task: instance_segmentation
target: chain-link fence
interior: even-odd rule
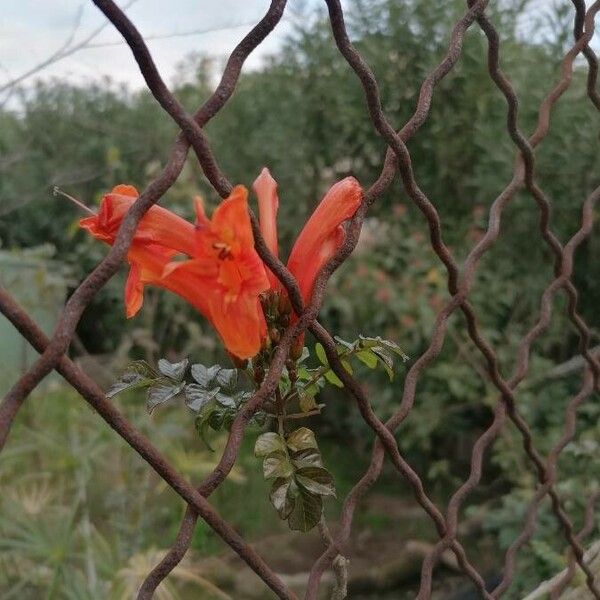
[[[147,576],[137,598],[151,598],[158,585],[182,559],[191,542],[197,518],[202,518],[280,598],[291,599],[297,597],[277,574],[210,504],[206,498],[222,483],[234,465],[248,421],[275,390],[294,339],[308,329],[323,346],[332,368],[376,438],[370,465],[343,502],[339,528],[333,536],[323,528],[326,548],[313,564],[307,583],[305,599],[316,599],[324,571],[332,567],[337,577],[334,598],[346,598],[344,575],[344,546],[350,535],[355,506],[379,478],[386,458],[413,490],[416,500],[434,524],[440,538],[423,559],[418,599],[431,597],[434,570],[445,550],[454,553],[460,570],[471,580],[482,598],[501,598],[514,579],[516,556],[533,535],[540,503],[548,496],[570,553],[569,568],[544,583],[530,597],[560,598],[579,568],[583,572],[588,596],[600,599],[600,587],[590,566],[595,545],[585,552],[586,538],[593,529],[596,494],[588,498],[583,528],[576,532],[557,491],[557,461],[562,450],[574,439],[577,409],[599,389],[600,358],[590,347],[591,330],[578,312],[578,292],[571,279],[575,249],[591,234],[594,206],[600,194],[599,186],[581,204],[581,226],[563,247],[551,228],[550,201],[536,181],[535,150],[550,130],[552,109],[570,85],[575,61],[581,54],[588,61],[587,96],[596,109],[600,109],[600,95],[597,90],[598,60],[589,45],[600,0],[587,7],[584,0],[573,0],[574,43],[564,57],[559,81],[551,83],[539,108],[536,130],[528,136],[518,128],[518,97],[499,65],[501,39],[485,12],[489,0],[468,0],[465,14],[455,23],[445,56],[423,82],[414,114],[399,130],[387,120],[375,76],[349,39],[340,0],[326,0],[333,35],[339,51],[360,80],[373,125],[388,147],[379,178],[365,191],[360,208],[348,224],[346,242],[320,272],[311,302],[304,307],[296,282],[284,265],[268,251],[255,219],[251,214],[258,253],[285,286],[299,319],[288,327],[277,348],[270,369],[260,387],[233,422],[227,443],[217,467],[196,488],[172,467],[150,441],[134,428],[95,384],[65,355],[84,308],[120,267],[141,218],[177,180],[191,147],[213,188],[224,198],[233,189],[214,157],[202,129],[232,97],[245,60],[275,28],[284,14],[287,0],[273,0],[266,14],[232,52],[216,91],[193,116],[188,114],[164,83],[139,32],[112,0],[93,0],[126,40],[154,97],[181,129],[164,169],[139,197],[122,223],[115,243],[106,257],[69,297],[53,337],[49,340],[30,317],[4,289],[0,289],[0,310],[40,354],[40,358],[14,385],[0,404],[0,449],[21,406],[45,375],[57,369],[96,411],[189,504],[176,539],[163,561]],[[438,313],[427,349],[411,364],[394,415],[385,423],[377,417],[361,384],[341,365],[332,335],[316,320],[329,277],[354,249],[368,210],[399,175],[407,195],[420,210],[429,229],[431,246],[445,267],[450,298]],[[488,74],[507,102],[507,134],[515,145],[516,157],[512,178],[490,206],[487,230],[460,266],[444,241],[443,226],[435,206],[417,183],[406,143],[426,122],[437,84],[450,73],[460,59],[464,36],[470,27],[479,27],[488,39]],[[469,476],[451,497],[443,514],[425,491],[422,480],[403,455],[394,434],[413,409],[419,381],[443,347],[449,316],[459,311],[464,315],[469,336],[486,362],[487,377],[499,392],[491,423],[473,445]],[[501,373],[496,352],[481,331],[469,295],[480,260],[498,239],[503,211],[518,192],[525,189],[532,198],[531,210],[539,212],[540,243],[546,244],[554,258],[554,276],[541,296],[538,320],[520,342],[514,372],[509,376]],[[523,451],[536,472],[539,483],[527,511],[522,530],[506,551],[501,580],[490,590],[458,537],[459,511],[481,480],[484,455],[509,421],[521,432]],[[568,317],[580,335],[580,350],[586,365],[579,393],[569,399],[564,416],[563,434],[546,457],[536,448],[528,422],[519,411],[517,389],[528,373],[531,346],[548,327],[558,292],[566,294]]]

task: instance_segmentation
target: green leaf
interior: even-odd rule
[[[304,346],[300,357],[297,361],[298,365],[299,364],[303,362],[310,356],[310,352],[308,348],[305,346]]]
[[[317,408],[317,404],[314,396],[304,391],[300,392],[299,401],[299,406],[301,411],[305,413]]]
[[[396,354],[401,357],[404,362],[410,360],[410,357],[401,349],[399,345],[392,341],[378,338],[380,341],[380,345]]]
[[[380,363],[386,371],[391,382],[394,378],[394,364],[393,359],[390,355],[384,348],[380,347],[372,347],[371,352],[376,355]]]
[[[167,377],[175,381],[180,382],[183,378],[187,369],[190,361],[186,358],[181,361],[176,363],[172,363],[163,358],[158,360],[158,367],[160,372]]]
[[[136,360],[131,363],[127,366],[126,372],[135,372],[140,374],[147,378],[154,379],[159,378],[159,373],[144,360]]]
[[[313,374],[310,370],[303,366],[297,369],[297,376],[299,380],[309,380],[312,378]]]
[[[317,343],[315,346],[315,352],[317,357],[321,363],[321,364],[325,366],[329,366],[329,362],[328,362],[324,348],[321,343]]]
[[[304,488],[310,492],[322,496],[335,496],[336,494],[333,477],[326,469],[321,467],[310,466],[298,469],[295,474],[297,482]]]
[[[210,411],[208,418],[208,423],[213,430],[218,431],[222,429],[225,423],[226,413],[224,409],[215,407]]]
[[[359,343],[360,347],[365,348],[371,348],[375,346],[381,346],[381,338],[367,337],[359,335]]]
[[[219,404],[225,407],[230,408],[237,408],[235,400],[232,396],[222,393],[219,388],[215,388],[217,391],[216,399]]]
[[[105,394],[107,398],[111,398],[121,392],[128,389],[132,390],[147,387],[155,383],[161,377],[146,361],[140,360],[132,362],[128,365],[125,371],[119,380],[113,384]]]
[[[209,427],[210,429],[209,420],[213,409],[207,411],[203,414],[199,416],[195,419],[195,424],[196,430],[199,436],[202,441],[211,452],[215,452],[214,451],[207,439],[207,434]]]
[[[343,388],[344,386],[343,382],[339,379],[337,375],[330,369],[324,373],[324,376],[327,381],[333,385],[340,388]]]
[[[292,465],[297,469],[301,469],[307,467],[323,467],[321,456],[318,450],[313,448],[308,448],[291,454],[291,459]]]
[[[246,402],[251,398],[253,394],[251,392],[245,391],[239,391],[233,397],[234,400],[237,408],[238,407],[243,403]]]
[[[238,376],[238,371],[235,369],[226,369],[222,368],[217,372],[216,377],[217,384],[223,389],[231,392],[235,391],[237,386]]]
[[[288,447],[293,451],[303,450],[309,448],[318,448],[318,446],[313,432],[309,429],[305,427],[300,427],[288,435],[286,442]]]
[[[220,389],[207,390],[196,384],[188,384],[185,388],[186,405],[192,410],[199,413],[218,393]]]
[[[276,477],[282,477],[286,478],[291,476],[293,472],[293,468],[286,454],[281,451],[275,451],[266,456],[265,460],[263,462],[263,474],[265,479],[268,479]]]
[[[285,451],[285,446],[284,441],[278,433],[272,432],[268,432],[260,435],[255,442],[254,453],[256,457],[263,457],[277,451]]]
[[[194,380],[202,387],[206,389],[213,386],[214,380],[217,374],[222,368],[218,365],[214,365],[209,368],[201,364],[193,364],[191,367],[191,374]]]
[[[185,383],[184,382],[174,385],[170,383],[160,384],[149,388],[147,394],[147,400],[146,407],[150,415],[159,405],[163,404],[180,393],[185,388]]]
[[[378,357],[372,353],[370,349],[366,349],[356,353],[356,357],[368,367],[372,369],[376,369],[378,362]]]
[[[131,390],[143,388],[151,385],[156,381],[153,379],[148,379],[136,373],[125,373],[120,380],[114,383],[105,394],[106,398],[110,399],[119,393],[128,389]]]
[[[345,340],[338,336],[334,336],[335,341],[341,346],[345,349],[350,350],[354,350],[355,346],[355,343],[351,343]]]
[[[314,495],[302,490],[301,489],[295,501],[295,505],[288,519],[288,524],[291,529],[303,532],[307,532],[313,528],[320,520],[322,513],[322,496]]]
[[[345,359],[341,359],[340,361],[345,370],[351,375],[353,374],[353,369],[350,363],[346,360]]]
[[[393,352],[401,357],[405,361],[409,360],[409,356],[405,354],[398,344],[394,342],[389,340],[383,339],[379,336],[375,337],[366,337],[361,335],[359,338],[361,347],[365,348],[382,347],[388,350]]]
[[[293,482],[291,478],[277,478],[273,483],[270,492],[269,497],[272,504],[278,513],[281,519],[287,519],[294,508],[295,502],[295,497],[289,493],[290,486]]]

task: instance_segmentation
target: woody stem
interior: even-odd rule
[[[279,388],[277,387],[275,391],[275,397],[276,401],[275,406],[278,423],[278,432],[281,437],[284,437],[285,434],[284,423],[286,417],[285,412],[285,403],[281,395]]]

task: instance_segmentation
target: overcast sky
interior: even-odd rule
[[[236,44],[263,15],[269,4],[267,0],[136,0],[126,12],[146,39],[159,36],[218,29],[212,32],[149,40],[149,46],[160,71],[167,80],[172,79],[178,63],[187,54],[196,51],[218,56],[227,55]],[[104,22],[103,14],[90,2],[79,0],[2,0],[0,6],[0,86],[26,72],[58,50],[69,39],[80,12],[80,22],[73,43],[84,39]],[[86,48],[45,68],[39,75],[45,77],[56,76],[79,82],[96,79],[103,75],[110,75],[113,79],[130,83],[135,88],[142,86],[141,76],[128,48],[122,44],[120,36],[110,25],[89,43],[95,47]],[[284,21],[249,61],[249,67],[256,66],[265,54],[274,52],[291,23]],[[118,0],[122,7],[132,0]],[[111,43],[118,44],[113,46],[102,46]]]
[[[226,56],[251,27],[265,13],[270,0],[142,0],[117,0],[122,7],[133,1],[127,13],[146,39],[161,73],[170,83],[182,58],[194,51],[216,56]],[[104,23],[103,14],[88,0],[0,0],[0,103],[3,97],[2,86],[23,74],[61,48],[72,34],[79,15],[80,19],[72,44],[76,44],[87,37]],[[78,83],[97,80],[106,75],[119,82],[126,82],[134,89],[142,87],[143,81],[129,50],[113,27],[109,25],[90,42],[91,47],[85,48],[43,69],[36,75],[25,80],[30,85],[36,77],[59,77]],[[250,58],[247,64],[249,68],[256,67],[265,55],[276,51],[285,35],[292,28],[289,9],[286,18]],[[549,7],[554,0],[531,0],[522,22],[526,28],[534,19],[529,17]],[[322,4],[321,0],[292,0],[290,8],[306,5]],[[564,3],[572,10],[571,0],[557,0]],[[156,36],[172,36],[165,39],[151,39]],[[597,37],[593,45],[598,48]]]

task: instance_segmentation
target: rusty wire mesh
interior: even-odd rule
[[[314,562],[307,584],[305,599],[316,599],[323,573],[344,554],[344,545],[350,536],[355,506],[378,479],[386,457],[412,489],[417,502],[434,522],[440,539],[423,560],[418,598],[422,600],[431,596],[433,572],[444,550],[452,550],[460,568],[484,599],[501,598],[514,578],[518,552],[533,536],[539,504],[548,496],[570,552],[568,568],[548,583],[548,596],[558,599],[579,568],[583,571],[590,597],[600,599],[600,583],[596,582],[584,556],[585,538],[593,529],[596,494],[588,498],[583,528],[577,533],[557,491],[557,462],[562,449],[574,439],[577,409],[599,388],[600,357],[590,350],[590,329],[577,311],[578,292],[571,281],[574,251],[591,234],[594,204],[600,195],[600,186],[586,197],[581,208],[581,226],[563,247],[551,229],[551,203],[535,179],[535,149],[548,134],[553,107],[570,84],[575,59],[583,53],[588,65],[587,94],[594,107],[600,111],[600,96],[597,90],[598,60],[589,45],[600,0],[587,7],[584,0],[573,0],[574,43],[564,57],[559,79],[550,86],[539,108],[537,127],[529,137],[518,128],[518,98],[509,80],[500,67],[500,38],[485,12],[489,0],[468,0],[465,14],[455,23],[445,56],[423,82],[414,114],[398,131],[386,118],[375,76],[348,38],[340,0],[326,0],[333,35],[338,49],[361,82],[372,124],[388,147],[379,177],[366,191],[361,206],[349,224],[346,242],[320,273],[311,303],[304,307],[295,280],[283,264],[270,253],[251,214],[258,253],[283,283],[300,318],[285,331],[263,384],[235,420],[217,468],[195,488],[176,471],[149,441],[104,397],[104,393],[65,355],[81,314],[94,295],[118,270],[142,216],[176,182],[191,146],[208,180],[223,198],[233,188],[220,169],[201,128],[220,111],[232,95],[247,56],[271,33],[283,16],[287,0],[273,0],[266,14],[232,52],[216,91],[193,116],[187,113],[165,85],[139,32],[112,0],[93,0],[126,40],[154,97],[181,129],[165,168],[140,196],[125,218],[113,247],[102,261],[69,298],[52,339],[48,339],[5,289],[0,289],[0,310],[40,354],[40,358],[15,384],[0,404],[0,449],[4,445],[12,423],[24,401],[45,375],[56,368],[98,413],[189,505],[172,548],[144,581],[137,598],[150,599],[160,583],[182,559],[191,542],[197,518],[203,518],[281,599],[297,598],[273,570],[210,505],[207,498],[226,477],[234,465],[248,421],[275,389],[294,338],[309,329],[325,348],[328,360],[376,437],[370,466],[344,500],[339,529],[333,537],[325,530],[326,549]],[[422,213],[429,231],[431,246],[446,269],[450,299],[438,312],[428,348],[417,358],[406,375],[402,397],[393,416],[384,424],[373,411],[362,386],[341,366],[331,334],[316,320],[329,276],[353,251],[368,210],[399,174],[407,194]],[[445,243],[438,211],[416,181],[406,143],[426,122],[436,86],[460,60],[463,40],[470,27],[479,27],[488,39],[488,74],[507,102],[507,131],[517,150],[512,179],[490,206],[487,230],[460,266]],[[487,376],[499,393],[492,421],[473,446],[469,476],[453,494],[443,515],[426,493],[422,480],[404,457],[394,435],[413,408],[419,379],[442,350],[449,317],[459,310],[465,317],[467,333],[486,361]],[[526,189],[536,206],[541,237],[554,256],[554,276],[541,296],[538,320],[520,342],[515,369],[510,378],[501,373],[497,354],[480,330],[469,295],[480,259],[498,239],[503,210],[520,189]],[[522,436],[523,450],[536,471],[539,484],[529,505],[522,529],[505,554],[501,582],[488,590],[481,574],[475,569],[458,537],[459,510],[480,481],[484,455],[509,420]],[[528,423],[519,412],[516,390],[527,374],[531,346],[550,324],[554,299],[560,290],[566,293],[568,317],[577,330],[586,367],[579,392],[569,400],[565,413],[563,434],[546,457],[536,449]]]

